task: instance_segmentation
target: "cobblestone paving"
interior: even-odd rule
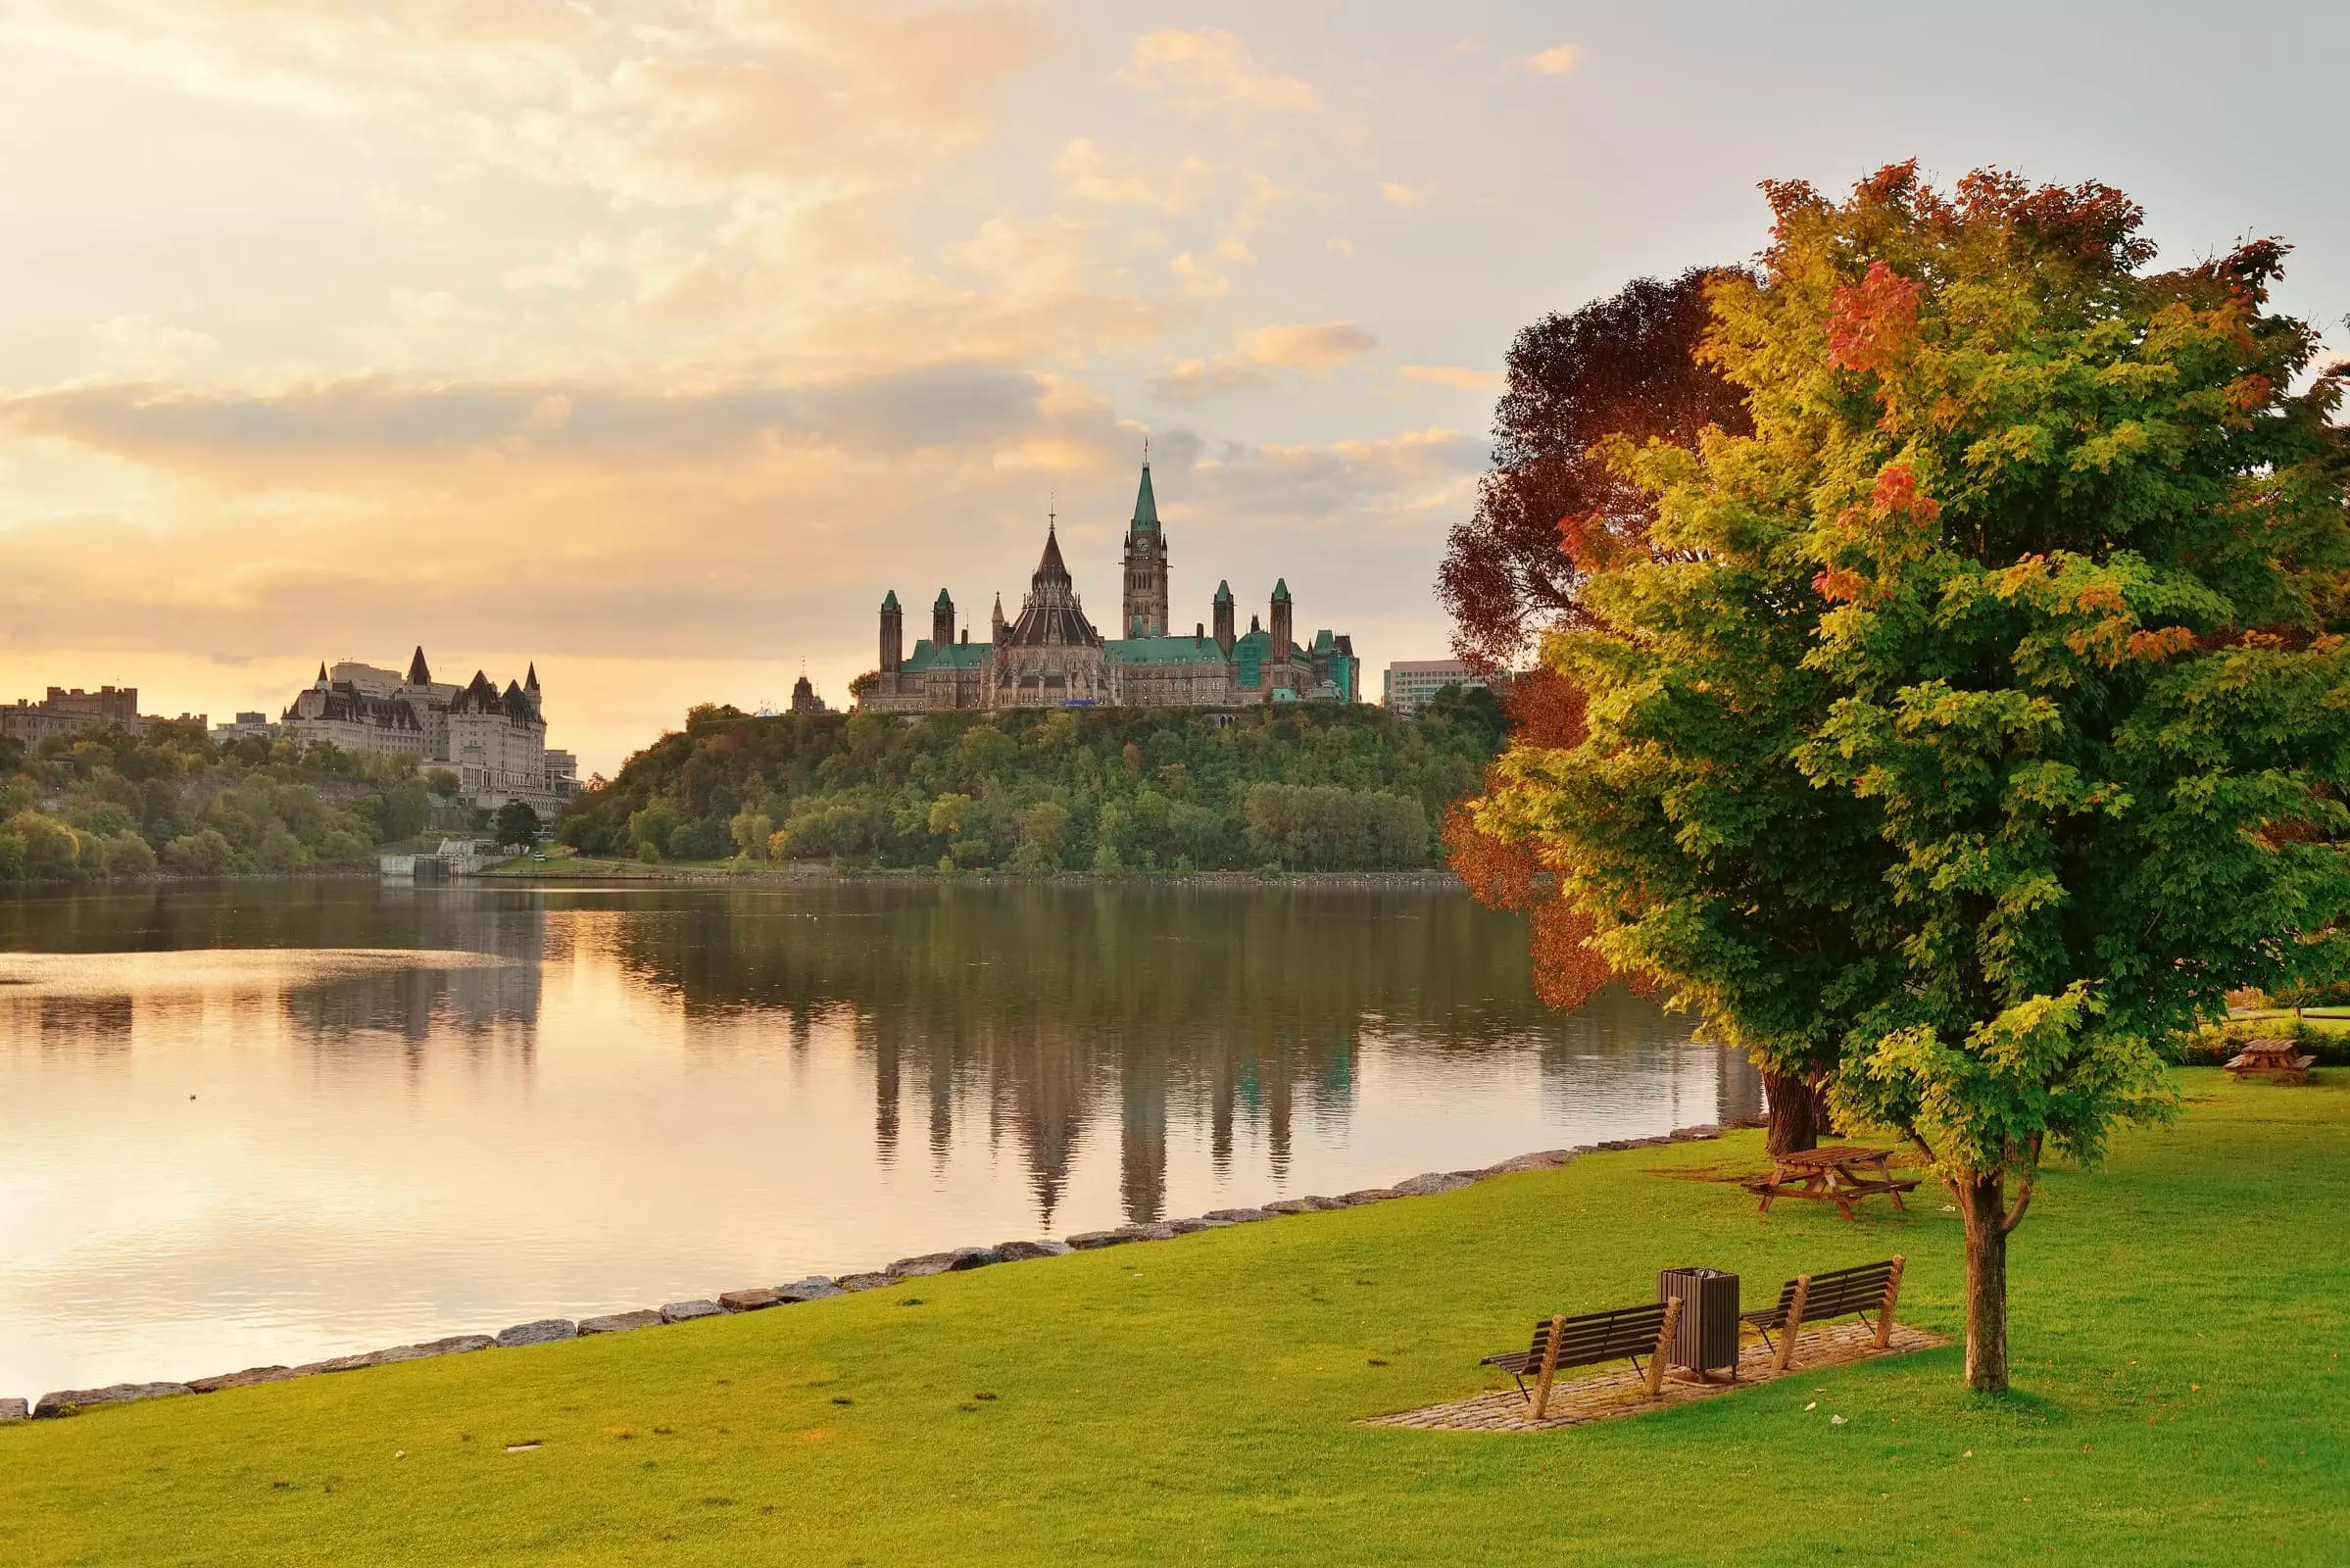
[[[1648,1398],[1642,1378],[1628,1367],[1554,1384],[1546,1416],[1539,1423],[1531,1419],[1531,1403],[1512,1387],[1457,1401],[1371,1419],[1363,1424],[1415,1430],[1519,1432],[1545,1431],[1629,1415],[1731,1393],[1738,1388],[1774,1381],[1772,1354],[1758,1338],[1742,1344],[1737,1383],[1700,1384],[1668,1375],[1658,1398]],[[1824,1367],[1943,1347],[1948,1339],[1896,1323],[1886,1349],[1874,1347],[1874,1327],[1847,1320],[1824,1329],[1806,1328],[1800,1337],[1794,1364],[1785,1376],[1800,1376]]]

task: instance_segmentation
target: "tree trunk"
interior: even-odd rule
[[[1817,1148],[1819,1134],[1828,1125],[1823,1094],[1811,1075],[1765,1071],[1762,1076],[1766,1095],[1766,1147],[1774,1156]]]
[[[1964,1218],[1967,1271],[1967,1331],[1965,1373],[1970,1390],[2003,1396],[2009,1389],[2006,1272],[2007,1235],[2002,1176],[1995,1173],[1951,1183]]]

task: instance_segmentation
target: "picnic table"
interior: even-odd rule
[[[1851,1205],[1859,1199],[1880,1194],[1890,1196],[1896,1207],[1904,1207],[1901,1195],[1918,1187],[1918,1178],[1892,1176],[1887,1165],[1894,1151],[1851,1146],[1834,1146],[1777,1155],[1772,1176],[1752,1179],[1740,1184],[1761,1199],[1759,1212],[1766,1215],[1773,1201],[1781,1197],[1835,1201],[1846,1221],[1855,1221]]]
[[[2315,1055],[2301,1054],[2293,1041],[2281,1039],[2259,1039],[2245,1042],[2239,1054],[2225,1064],[2226,1070],[2239,1081],[2253,1074],[2274,1075],[2280,1083],[2306,1083]]]

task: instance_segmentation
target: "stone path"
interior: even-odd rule
[[[1874,1347],[1874,1326],[1845,1321],[1822,1330],[1807,1328],[1801,1336],[1795,1365],[1784,1374],[1773,1372],[1772,1354],[1757,1338],[1741,1346],[1738,1383],[1697,1384],[1668,1376],[1658,1398],[1647,1398],[1642,1378],[1628,1367],[1554,1385],[1545,1420],[1531,1420],[1531,1404],[1512,1387],[1466,1399],[1370,1419],[1361,1424],[1426,1431],[1535,1432],[1576,1426],[1715,1396],[1769,1382],[1780,1376],[1802,1377],[1825,1367],[1938,1348],[1951,1343],[1945,1338],[1896,1323],[1887,1349]]]

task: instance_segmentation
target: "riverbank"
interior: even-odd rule
[[[1597,1155],[1444,1194],[908,1282],[845,1298],[632,1333],[174,1398],[0,1430],[0,1557],[31,1563],[163,1561],[1074,1561],[1468,1562],[1523,1559],[1790,1564],[1840,1552],[1888,1560],[2337,1561],[2350,1554],[2350,1393],[2338,1356],[2350,1325],[2338,1283],[2350,1270],[2350,1086],[2328,1071],[2306,1089],[2243,1086],[2192,1069],[2179,1126],[2122,1136],[2100,1176],[2052,1172],[2011,1254],[2018,1395],[1993,1405],[1961,1393],[1956,1348],[1828,1370],[1635,1419],[1531,1438],[1399,1433],[1357,1422],[1478,1390],[1477,1356],[1522,1343],[1532,1316],[1643,1298],[1658,1267],[1704,1262],[1739,1271],[1750,1306],[1790,1273],[1906,1253],[1902,1321],[1945,1335],[1959,1331],[1960,1227],[1933,1196],[1846,1226],[1825,1205],[1782,1205],[1762,1224],[1742,1193],[1707,1178],[1754,1163],[1759,1135]]]
[[[491,864],[478,878],[510,881],[581,880],[737,885],[940,884],[1003,886],[1091,885],[1257,888],[1264,886],[1364,890],[1389,888],[1427,891],[1457,891],[1463,886],[1455,873],[1440,870],[1366,872],[1103,872],[1070,871],[1031,874],[997,871],[838,868],[822,860],[776,863],[724,860],[655,862],[577,856],[555,858],[520,858]]]

